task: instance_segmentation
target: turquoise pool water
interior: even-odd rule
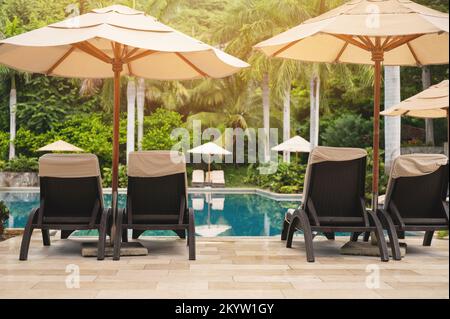
[[[189,198],[189,207],[193,207],[195,212],[196,230],[198,236],[210,237],[223,236],[274,236],[280,234],[284,215],[287,209],[299,207],[299,201],[278,200],[257,194],[215,193],[190,193]],[[0,200],[4,201],[11,211],[11,218],[7,221],[5,226],[11,228],[20,228],[24,227],[31,209],[39,205],[39,192],[0,192]],[[150,231],[144,235],[174,235],[169,231]],[[125,207],[126,196],[122,193],[119,198],[119,207]],[[78,232],[78,235],[95,235],[96,231]],[[111,195],[105,195],[105,203],[110,203]]]

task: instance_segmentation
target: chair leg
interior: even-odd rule
[[[423,242],[423,246],[431,246],[432,240],[434,235],[434,231],[428,231],[426,232],[425,233],[425,234]]]
[[[370,232],[365,232],[364,235],[363,240],[364,242],[368,242],[370,238]]]
[[[325,234],[324,232],[324,236],[329,240],[335,240],[335,233],[330,232],[326,232]]]
[[[298,217],[294,216],[291,220],[288,230],[286,246],[288,248],[292,248],[293,237],[295,232],[296,232],[296,228],[299,221]]]
[[[128,241],[128,231],[127,229],[123,229],[122,232],[122,242],[123,242],[127,243]]]
[[[287,239],[289,227],[289,223],[288,223],[285,218],[285,220],[283,222],[283,226],[281,234],[281,240],[284,241]]]
[[[401,260],[401,255],[397,232],[394,224],[392,218],[388,215],[382,212],[379,212],[378,215],[380,220],[385,226],[387,230],[389,238],[391,248],[392,256],[394,260]]]
[[[196,251],[195,232],[195,224],[194,213],[192,209],[190,209],[189,212],[189,224],[188,235],[189,255],[189,260],[196,260]]]
[[[43,244],[45,246],[49,246],[51,245],[50,238],[49,230],[47,229],[43,229],[41,230],[42,234]]]
[[[309,219],[305,212],[301,210],[299,214],[301,227],[303,229],[304,235],[305,244],[307,259],[308,262],[314,262],[315,260],[313,246],[313,238],[314,238],[312,233],[310,224]]]
[[[375,235],[377,239],[377,243],[379,248],[381,261],[385,262],[389,261],[389,254],[383,231],[383,229],[381,223],[375,213],[371,211],[368,211],[370,217],[371,215],[374,224],[375,226]]]
[[[102,213],[99,230],[99,239],[98,244],[97,259],[100,260],[104,260],[105,254],[105,248],[107,229],[108,225],[107,224],[110,213],[110,209],[105,209]]]
[[[184,230],[176,230],[174,231],[180,239],[186,239],[186,231]]]
[[[24,231],[21,244],[19,260],[23,261],[27,260],[30,242],[33,230],[33,221],[38,211],[38,209],[34,209],[30,214],[26,225]]]
[[[122,226],[124,211],[123,209],[119,209],[118,212],[116,229],[115,230],[114,243],[113,256],[113,260],[120,260],[121,240],[122,230]]]
[[[352,233],[350,237],[350,241],[355,242],[359,241],[358,240],[358,238],[361,233],[359,232],[356,232]]]

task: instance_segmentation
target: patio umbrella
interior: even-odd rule
[[[62,140],[59,140],[55,142],[47,145],[38,149],[37,151],[42,152],[84,152],[84,150],[73,145]]]
[[[421,118],[444,118],[448,116],[449,102],[449,80],[445,80],[440,83],[432,86],[421,92],[382,112],[379,114],[386,116],[396,116],[403,115]]]
[[[307,153],[310,152],[311,148],[311,144],[305,139],[300,136],[295,136],[286,141],[272,148],[273,151],[281,152],[282,151],[293,152],[297,154],[303,152]]]
[[[119,146],[120,78],[126,75],[159,80],[185,80],[205,78],[222,78],[233,74],[248,64],[215,48],[181,33],[159,22],[143,12],[119,5],[108,7],[94,10],[86,14],[0,41],[0,63],[19,70],[56,76],[80,78],[114,78],[114,94],[112,182],[114,216],[116,212],[118,181]]]
[[[374,91],[374,116],[373,131],[374,163],[373,168],[372,203],[373,207],[377,207],[376,203],[378,192],[379,166],[379,122],[381,87],[381,65],[411,65],[419,66],[433,64],[447,64],[449,60],[449,15],[406,0],[354,0],[315,18],[306,21],[298,26],[256,45],[255,48],[262,51],[268,56],[312,62],[369,64],[375,67]]]
[[[449,140],[449,127],[448,123],[449,119],[449,80],[443,80],[441,83],[434,85],[423,91],[380,113],[381,115],[388,116],[396,116],[403,115],[420,118],[447,118],[447,143]]]
[[[209,156],[208,165],[209,178],[211,178],[211,156],[214,155],[231,155],[232,153],[216,144],[212,142],[209,142],[194,148],[188,151],[189,153],[196,154],[202,154],[207,155]]]

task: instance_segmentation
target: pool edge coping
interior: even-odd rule
[[[267,197],[275,200],[288,201],[297,201],[301,202],[303,198],[303,194],[283,194],[272,192],[268,190],[257,188],[214,188],[208,187],[202,188],[188,187],[188,192],[192,194],[193,193],[207,193],[212,192],[220,194],[255,194]],[[31,192],[36,193],[40,191],[39,187],[0,187],[0,192]],[[110,194],[112,192],[111,188],[103,188],[103,192],[106,194]],[[127,188],[119,188],[119,194],[126,194]]]

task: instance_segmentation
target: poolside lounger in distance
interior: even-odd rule
[[[211,171],[210,178],[207,174],[207,179],[210,183],[211,186],[216,187],[224,187],[225,185],[225,180],[224,171],[222,170],[213,170],[215,171]]]
[[[49,230],[61,230],[62,238],[67,238],[74,230],[90,230],[97,229],[99,233],[98,251],[97,258],[101,261],[104,257],[105,243],[109,210],[104,208],[99,164],[96,156],[92,154],[47,154],[39,158],[40,206],[32,210],[25,228],[20,251],[20,260],[26,260],[33,229],[41,229],[43,238],[43,245],[50,246]]]
[[[205,186],[205,174],[203,170],[194,170],[192,173],[192,186],[195,187],[201,187]]]
[[[401,259],[400,250],[398,240],[398,234],[407,231],[425,231],[423,246],[430,246],[435,231],[449,229],[449,209],[446,200],[449,184],[449,172],[448,159],[445,155],[435,154],[410,154],[398,156],[394,161],[391,170],[383,208],[378,210],[379,217],[389,232],[393,234],[391,241],[395,243],[396,248],[393,252],[395,259]]]
[[[294,232],[298,230],[303,230],[306,248],[307,262],[314,262],[313,239],[313,232],[320,232],[325,234],[327,238],[334,239],[334,232],[375,232],[382,261],[388,261],[389,257],[381,223],[375,213],[366,209],[364,195],[367,152],[363,149],[348,148],[316,147],[310,153],[305,180],[303,199],[302,205],[291,214],[287,212],[283,226],[282,240],[287,240],[287,247],[291,249]]]
[[[131,152],[129,156],[127,202],[126,209],[120,209],[118,213],[118,221],[114,246],[114,259],[118,260],[120,256],[121,237],[126,241],[126,230],[131,229],[138,233],[132,237],[137,238],[139,234],[147,230],[171,230],[176,232],[180,237],[185,238],[186,231],[188,234],[189,260],[195,260],[195,235],[194,212],[187,204],[187,182],[186,165],[184,157],[177,152],[167,151],[149,151],[145,152]]]

